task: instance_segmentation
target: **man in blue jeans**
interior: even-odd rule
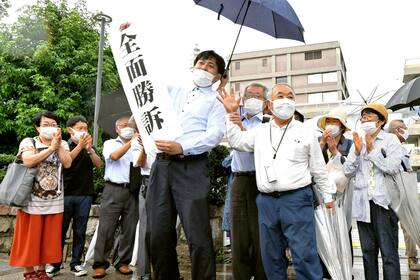
[[[93,167],[100,168],[102,165],[102,161],[96,150],[92,147],[92,138],[88,132],[87,120],[82,116],[75,116],[67,121],[67,131],[72,135],[68,142],[70,149],[70,154],[73,161],[71,167],[64,170],[63,179],[64,177],[64,214],[62,228],[62,242],[63,248],[67,231],[71,220],[73,220],[73,235],[72,258],[70,264],[70,270],[77,276],[83,276],[88,273],[81,264],[81,258],[83,253],[85,241],[85,236],[88,219],[94,193],[93,178]],[[51,277],[59,273],[61,265],[61,263],[56,263],[47,269],[47,273]]]

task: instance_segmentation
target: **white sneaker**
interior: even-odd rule
[[[85,269],[82,265],[79,265],[75,266],[75,267],[71,269],[72,273],[76,276],[79,277],[87,275],[88,272]]]
[[[45,270],[47,274],[47,276],[51,278],[55,276],[60,273],[60,268],[57,268],[51,265],[47,265]]]

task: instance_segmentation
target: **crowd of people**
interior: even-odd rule
[[[137,265],[138,276],[142,279],[182,279],[178,268],[176,220],[179,215],[189,247],[192,280],[216,279],[216,269],[207,198],[210,187],[208,172],[208,152],[219,144],[225,134],[233,150],[231,159],[232,183],[228,199],[230,203],[230,232],[232,247],[232,267],[234,279],[287,279],[288,260],[285,249],[290,248],[297,279],[316,279],[329,278],[328,271],[318,255],[314,214],[315,197],[313,187],[315,183],[321,193],[321,204],[330,209],[334,207],[336,184],[329,176],[326,165],[329,160],[339,157],[344,175],[354,179],[353,217],[357,222],[363,256],[365,279],[379,279],[378,255],[380,250],[383,264],[384,279],[401,279],[398,249],[398,218],[389,206],[390,202],[384,183],[384,176],[396,174],[401,170],[411,170],[407,154],[401,145],[408,137],[407,128],[402,120],[391,121],[389,134],[383,129],[388,120],[388,112],[383,105],[375,103],[367,104],[360,113],[361,131],[353,133],[351,140],[343,136],[349,130],[346,112],[339,108],[320,118],[317,125],[323,133],[319,138],[315,131],[304,127],[295,108],[296,93],[289,84],[276,84],[270,89],[259,83],[250,83],[239,96],[232,90],[225,91],[225,63],[222,57],[213,51],[203,51],[195,58],[193,68],[193,82],[190,86],[169,88],[169,95],[183,132],[176,140],[154,139],[158,151],[145,150],[134,119],[127,116],[118,119],[115,124],[117,138],[104,141],[102,156],[92,144],[92,139],[88,132],[88,123],[84,117],[76,116],[67,121],[68,141],[62,140],[58,117],[51,112],[43,111],[35,116],[33,122],[38,133],[36,137],[24,139],[20,144],[18,157],[28,166],[37,166],[39,171],[34,184],[29,205],[17,211],[16,224],[9,265],[24,267],[24,278],[48,280],[59,272],[63,264],[62,252],[66,233],[72,219],[73,241],[70,269],[76,276],[88,275],[81,261],[85,243],[85,235],[93,191],[93,169],[105,164],[105,185],[102,193],[98,233],[95,246],[92,278],[106,277],[117,229],[119,225],[118,246],[112,263],[119,274],[133,274],[129,264],[132,257],[137,222],[139,221],[139,235]],[[416,246],[407,238],[411,269],[420,269],[416,257]],[[217,92],[211,87],[219,80],[221,84]]]

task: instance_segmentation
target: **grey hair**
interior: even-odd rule
[[[287,83],[278,83],[276,84],[271,87],[271,92],[275,87],[280,86],[285,86],[289,88],[294,96],[296,96],[295,92],[291,85]]]
[[[117,119],[115,123],[115,126],[116,128],[121,120],[126,118],[130,119],[130,117],[128,114],[127,116],[123,116]]]
[[[389,123],[388,130],[389,133],[395,133],[397,128],[399,128],[399,124],[405,124],[403,120],[399,119],[394,119],[396,120],[393,120]]]
[[[254,82],[251,83],[246,86],[244,90],[244,94],[246,93],[248,88],[252,86],[253,87],[258,87],[263,89],[263,96],[266,101],[268,98],[268,91],[269,91],[267,87],[262,84]]]

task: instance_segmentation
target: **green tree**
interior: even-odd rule
[[[37,111],[48,110],[55,112],[63,121],[76,114],[81,114],[87,117],[89,121],[93,120],[99,34],[97,29],[98,24],[92,19],[93,15],[86,11],[85,1],[79,1],[74,7],[70,7],[66,1],[55,2],[48,0],[44,0],[23,10],[16,23],[1,26],[0,43],[0,116],[0,152],[9,152],[17,148],[17,144],[22,138],[35,135],[31,122],[32,117]],[[104,49],[103,80],[102,88],[105,93],[119,88],[120,82],[111,51],[108,45]]]
[[[220,206],[224,204],[226,195],[227,183],[227,179],[228,173],[227,169],[222,166],[222,162],[229,153],[228,148],[222,145],[218,145],[210,151],[209,156],[209,173],[211,188],[209,194],[209,203],[213,205]]]
[[[8,0],[0,0],[0,19],[8,15],[7,10],[10,6],[10,1]]]

